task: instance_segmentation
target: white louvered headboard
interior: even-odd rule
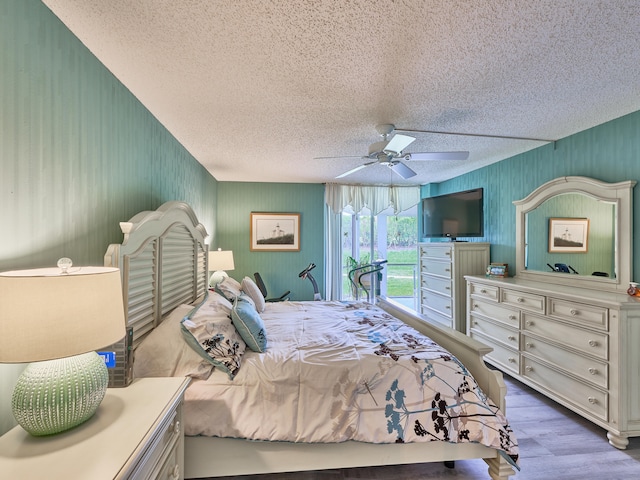
[[[124,237],[122,244],[110,244],[104,258],[104,265],[121,269],[127,326],[133,327],[134,335],[134,346],[161,322],[163,317],[177,306],[184,303],[193,303],[204,295],[208,286],[206,231],[203,225],[199,223],[191,207],[184,202],[172,201],[164,204],[155,211],[145,211],[120,224]]]

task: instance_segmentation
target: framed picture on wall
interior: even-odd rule
[[[251,212],[251,221],[250,230],[251,244],[250,251],[300,251],[300,213],[273,213]]]
[[[549,240],[548,251],[551,253],[586,253],[588,249],[588,240],[589,220],[586,218],[549,218]]]

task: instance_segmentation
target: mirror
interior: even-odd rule
[[[523,200],[515,201],[516,209],[516,276],[527,279],[578,287],[625,292],[631,279],[632,259],[632,190],[636,182],[630,181],[609,184],[585,177],[562,177],[545,183]]]

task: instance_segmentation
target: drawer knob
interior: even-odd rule
[[[598,400],[594,397],[588,397],[588,399],[589,403],[593,404],[597,404],[598,402]]]
[[[595,368],[592,367],[588,369],[588,372],[592,375],[596,375],[598,372],[599,371]]]
[[[508,340],[513,341],[517,340],[516,339],[516,337],[512,335],[510,335],[509,337],[508,335]]]
[[[521,297],[518,297],[517,300],[518,303],[524,303],[525,301],[525,299]]]
[[[575,309],[572,309],[571,308],[570,313],[573,316],[577,316],[579,313],[579,311]]]
[[[485,294],[487,293],[487,290],[486,289],[482,289],[481,288],[480,293]]]
[[[534,322],[530,320],[527,320],[525,323],[525,325],[530,326],[534,325]]]
[[[517,317],[514,315],[509,315],[508,319],[509,318],[511,320],[516,320]]]
[[[444,270],[446,271],[444,272],[448,272],[452,271],[448,268]]]
[[[175,434],[181,433],[180,432],[181,426],[180,421],[176,421],[173,428]]]
[[[534,345],[532,343],[528,342],[526,343],[526,347],[530,349],[534,347]]]
[[[590,344],[588,345],[592,347],[596,347],[600,344],[595,340],[589,340],[588,344]]]
[[[533,368],[530,366],[526,366],[525,369],[528,373],[529,372],[533,371]]]
[[[452,308],[448,305],[444,308],[449,309],[450,309]]]
[[[176,465],[173,470],[170,474],[169,479],[172,480],[178,480],[180,476],[180,469],[179,465]]]
[[[511,363],[516,363],[516,359],[512,357],[509,357],[508,360]]]
[[[451,290],[451,288],[452,287],[448,286],[444,288],[447,290]]]

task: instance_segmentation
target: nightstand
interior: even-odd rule
[[[136,380],[126,388],[110,388],[95,415],[85,423],[71,430],[53,436],[33,437],[18,425],[0,438],[0,477],[25,480],[35,479],[130,479],[141,480],[162,478],[167,479],[183,479],[184,434],[182,418],[182,404],[184,392],[189,382],[190,378],[145,378]]]

